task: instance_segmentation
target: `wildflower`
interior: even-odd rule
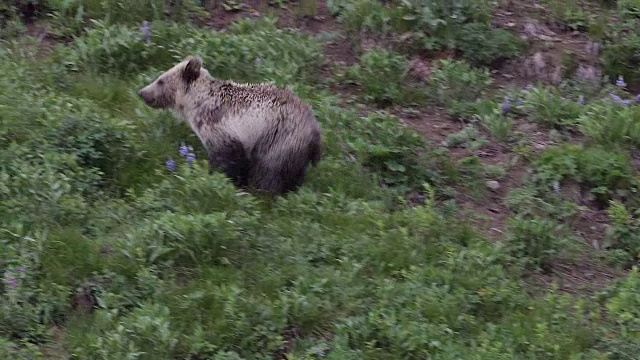
[[[630,106],[631,105],[631,101],[626,99],[624,100],[622,100],[621,103],[622,104],[626,106]]]
[[[14,289],[16,288],[18,284],[18,280],[14,278],[12,272],[7,270],[5,270],[4,274],[5,280],[9,289]]]
[[[176,164],[174,160],[170,158],[166,163],[166,168],[171,172],[175,171],[176,167]]]
[[[578,100],[578,104],[583,105],[585,104],[584,96],[582,95],[580,95]]]
[[[558,181],[554,181],[553,186],[554,192],[559,193],[560,191],[560,185]]]
[[[511,109],[510,99],[507,97],[505,97],[503,102],[501,105],[501,109],[503,113],[508,113]]]
[[[639,101],[640,103],[640,94],[636,95],[634,98],[634,102],[638,103]]]
[[[144,41],[147,42],[150,40],[151,32],[151,28],[149,25],[148,20],[147,22],[146,20],[142,22],[142,27],[141,25],[140,30],[144,35]]]
[[[19,272],[24,273],[26,271],[25,268],[21,268],[23,267],[19,268]]]
[[[196,158],[195,154],[192,152],[191,152],[187,154],[186,159],[188,163],[189,166],[191,167]]]
[[[625,87],[627,85],[624,81],[623,76],[620,75],[617,80],[616,82],[616,86],[621,87]]]
[[[614,94],[610,94],[610,95],[615,103],[622,103],[622,100],[620,96]]]
[[[179,149],[179,152],[180,156],[185,157],[186,157],[189,152],[189,149],[183,142]]]
[[[533,85],[529,84],[525,86],[526,91],[527,90],[529,90],[533,89]]]

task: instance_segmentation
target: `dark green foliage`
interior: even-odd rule
[[[611,81],[615,81],[619,76],[623,76],[627,83],[632,84],[640,84],[640,73],[637,68],[640,64],[640,60],[637,55],[640,48],[640,37],[636,30],[640,22],[637,18],[620,23],[611,25],[610,37],[603,48],[602,55],[604,71]]]
[[[200,55],[203,59],[204,65],[214,77],[244,82],[274,81],[280,85],[292,84],[304,77],[313,77],[314,71],[322,60],[321,44],[306,35],[279,29],[275,25],[275,19],[263,18],[258,20],[244,20],[231,27],[226,33],[194,28],[193,26],[154,22],[149,24],[151,35],[147,42],[143,32],[134,27],[102,24],[87,31],[86,35],[75,40],[74,44],[59,55],[65,63],[77,70],[111,74],[116,73],[120,76],[128,76],[153,69],[159,72],[165,71],[189,55]]]
[[[633,263],[640,255],[640,238],[639,233],[640,223],[638,220],[638,211],[631,212],[624,204],[616,201],[612,201],[608,210],[608,216],[611,221],[611,227],[608,228],[607,235],[607,247],[611,252],[615,254],[616,250],[622,251],[626,255],[621,265],[627,266]]]
[[[526,44],[515,35],[507,30],[501,29],[494,29],[489,25],[482,23],[469,23],[462,26],[457,37],[457,43],[456,48],[461,51],[464,59],[475,66],[490,66],[498,64],[501,61],[514,59],[521,55],[526,48]]]
[[[546,87],[535,87],[522,92],[523,112],[527,114],[531,120],[557,129],[568,128],[577,125],[581,116],[585,111],[585,106],[581,104],[575,99],[562,96],[557,88],[548,86]]]
[[[635,172],[630,164],[628,156],[621,152],[600,147],[593,147],[585,148],[575,145],[565,145],[548,149],[533,163],[536,170],[535,179],[540,185],[550,189],[554,182],[559,182],[565,180],[572,180],[584,185],[598,199],[605,201],[613,197],[617,198],[629,196],[628,191],[637,187]]]
[[[365,118],[360,118],[347,125],[350,130],[349,135],[345,140],[348,146],[356,155],[362,161],[363,165],[380,174],[387,185],[404,187],[408,186],[420,187],[422,182],[427,181],[425,167],[427,162],[421,161],[420,154],[421,150],[425,145],[423,138],[414,131],[399,124],[397,118],[383,112],[379,112]]]
[[[466,61],[448,60],[440,60],[434,64],[433,72],[428,80],[428,88],[431,94],[431,98],[439,105],[452,106],[460,102],[468,102],[473,101],[480,97],[483,93],[493,82],[487,69],[474,69]]]
[[[346,78],[362,87],[365,100],[382,103],[395,103],[401,101],[408,87],[408,63],[405,57],[391,52],[383,48],[376,48],[367,52],[360,56],[359,63],[348,69],[346,73]]]
[[[510,231],[507,236],[507,240],[512,253],[517,258],[524,262],[526,266],[532,267],[535,269],[548,267],[566,245],[567,241],[561,231],[563,227],[550,220],[544,219],[533,219],[513,218],[510,224]]]

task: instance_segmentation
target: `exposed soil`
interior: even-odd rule
[[[531,283],[546,288],[551,288],[554,284],[558,287],[558,291],[575,295],[587,296],[593,295],[607,286],[613,281],[623,276],[622,272],[598,264],[594,261],[587,258],[582,258],[576,261],[559,261],[552,264],[546,274],[531,274],[527,280]]]

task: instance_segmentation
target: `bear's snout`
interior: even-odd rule
[[[152,99],[152,97],[150,96],[148,91],[145,91],[146,88],[140,89],[138,93],[139,95],[147,105],[152,106],[154,105]]]

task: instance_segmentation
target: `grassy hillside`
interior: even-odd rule
[[[541,1],[535,6],[526,1],[391,1],[357,0],[254,3],[228,0],[216,2],[158,1],[12,1],[0,6],[0,300],[0,359],[308,359],[636,359],[640,349],[640,278],[636,266],[640,252],[640,96],[640,32],[640,2]],[[291,88],[311,106],[324,131],[325,157],[299,192],[273,199],[239,192],[224,175],[207,173],[206,153],[195,135],[168,112],[149,109],[138,97],[136,91],[187,55],[200,55],[212,76],[242,82],[271,82]],[[192,147],[193,164],[180,154],[181,146]]]

